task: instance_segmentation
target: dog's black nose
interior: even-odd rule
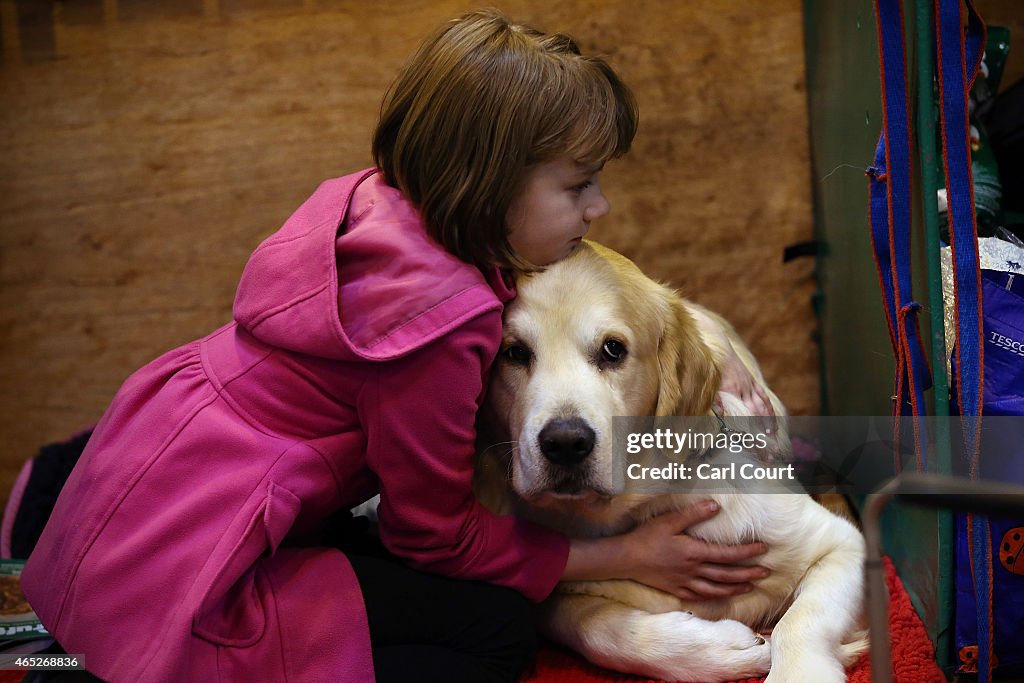
[[[581,418],[570,418],[568,419],[555,419],[548,422],[538,436],[540,448],[545,457],[554,464],[565,466],[570,466],[578,464],[592,452],[595,440],[595,433]]]

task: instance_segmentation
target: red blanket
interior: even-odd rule
[[[935,662],[933,646],[890,560],[885,557],[886,579],[890,597],[889,608],[890,633],[895,683],[944,683],[946,679]],[[539,650],[535,671],[522,679],[522,683],[652,683],[649,679],[613,672],[596,667],[574,653],[553,645],[545,645]],[[871,673],[868,653],[865,653],[847,672],[847,683],[871,683]],[[742,683],[758,683],[764,679],[749,679]]]

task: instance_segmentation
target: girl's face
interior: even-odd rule
[[[601,167],[587,167],[565,155],[557,159],[534,166],[527,174],[522,191],[512,201],[507,216],[509,243],[519,256],[537,266],[548,265],[565,257],[578,245],[588,230],[590,222],[606,214],[610,207],[597,181]]]

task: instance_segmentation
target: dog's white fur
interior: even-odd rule
[[[767,542],[770,552],[752,561],[772,570],[751,592],[727,599],[688,602],[641,584],[625,580],[562,583],[542,607],[543,627],[548,635],[606,668],[668,680],[721,681],[760,675],[769,670],[768,683],[844,682],[844,669],[867,644],[858,624],[862,606],[863,538],[857,529],[801,493],[744,494],[714,493],[635,494],[615,490],[611,443],[612,415],[708,415],[720,385],[719,365],[725,357],[724,340],[729,339],[758,382],[764,382],[755,360],[726,321],[647,278],[623,256],[593,243],[585,243],[572,255],[540,273],[519,278],[517,298],[505,310],[503,351],[495,364],[481,431],[496,447],[484,448],[477,469],[477,496],[493,510],[524,516],[579,538],[619,534],[658,514],[712,497],[721,505],[721,513],[687,532],[713,543]],[[565,466],[554,467],[541,452],[538,435],[550,420],[581,418],[594,431],[594,451],[567,476]],[[721,396],[727,414],[743,414],[743,404],[735,396]],[[778,416],[785,412],[777,397],[765,387]],[[601,350],[610,339],[626,348],[610,347],[611,357]],[[769,641],[754,632],[772,629]]]

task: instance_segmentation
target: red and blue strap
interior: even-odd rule
[[[983,356],[981,282],[971,164],[968,96],[983,54],[985,28],[972,3],[968,0],[968,27],[966,37],[963,29],[960,0],[933,0],[935,9],[937,60],[943,154],[947,187],[948,217],[954,276],[957,334],[955,351],[958,369],[956,380],[960,415],[965,418],[965,432],[967,451],[972,456],[971,473],[976,475],[984,367]]]
[[[965,37],[960,0],[933,0],[934,9],[942,139],[947,189],[949,231],[953,265],[957,337],[956,348],[957,392],[966,450],[970,457],[970,473],[976,478],[979,464],[984,377],[984,350],[981,281],[971,166],[968,96],[983,55],[985,36],[984,25],[972,2],[967,0],[967,29]],[[968,515],[968,541],[975,592],[979,681],[990,681],[993,662],[992,546],[988,518],[983,515]]]
[[[879,274],[887,322],[896,365],[894,385],[894,437],[898,443],[900,415],[922,416],[926,414],[924,393],[931,385],[931,375],[919,329],[918,314],[921,309],[912,294],[911,246],[912,188],[911,134],[902,3],[898,0],[876,0],[883,109],[883,129],[876,152],[873,166],[868,169],[871,213],[870,217],[873,251]],[[914,419],[915,452],[919,471],[926,468],[927,432],[918,419]],[[896,448],[896,469],[903,467]]]

